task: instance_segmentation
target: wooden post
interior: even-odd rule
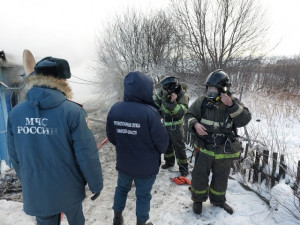
[[[241,161],[242,163],[243,161],[247,156],[249,145],[250,144],[246,143],[244,154],[244,156],[242,160]],[[246,173],[246,169],[242,169],[241,173],[245,178]]]
[[[285,179],[285,177],[287,170],[287,165],[283,165],[284,170],[283,177],[281,178]]]
[[[277,181],[279,181],[282,177],[285,172],[284,169],[284,155],[281,155],[280,158],[279,173],[279,175]]]
[[[253,182],[253,183],[258,182],[258,178],[259,166],[260,157],[258,151],[256,151],[255,162],[254,167]]]
[[[300,159],[298,162],[297,174],[296,181],[294,185],[294,193],[297,193],[299,187],[300,177]]]
[[[272,188],[275,184],[275,174],[277,165],[277,161],[278,153],[274,152],[273,153],[273,157],[272,162],[273,160],[272,167],[271,182],[271,186]]]
[[[248,152],[249,144],[247,142],[245,149],[244,156],[244,160],[246,157]]]
[[[266,176],[267,177],[265,172],[264,170],[266,166],[267,165],[268,165],[269,152],[268,150],[264,150],[263,153],[263,158],[261,172],[261,181],[262,183],[265,178],[266,180]]]

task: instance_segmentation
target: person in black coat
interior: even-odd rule
[[[138,225],[151,224],[146,222],[149,218],[151,194],[151,190],[157,175],[161,161],[161,154],[166,151],[169,141],[167,131],[161,121],[160,113],[153,106],[153,82],[150,77],[140,72],[131,72],[125,77],[124,84],[124,101],[114,104],[110,110],[107,119],[107,125],[106,130],[108,138],[112,144],[116,146],[117,156],[116,168],[118,171],[118,183],[115,192],[113,208],[115,213],[113,225],[123,224],[122,210],[124,210],[128,194],[134,181],[136,188],[137,206],[136,210],[137,222]]]

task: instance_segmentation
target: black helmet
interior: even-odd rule
[[[163,88],[164,89],[168,91],[173,93],[174,92],[175,92],[179,85],[178,79],[175,77],[167,77],[165,78],[160,82]]]
[[[212,86],[217,87],[219,91],[224,93],[225,92],[228,90],[231,85],[230,80],[229,82],[229,77],[222,69],[218,69],[209,74],[207,78],[205,83],[206,87],[208,86]]]

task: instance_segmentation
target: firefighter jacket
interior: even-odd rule
[[[160,112],[164,120],[164,125],[167,126],[181,125],[183,123],[183,119],[184,115],[187,110],[188,106],[189,98],[181,86],[177,94],[177,98],[176,101],[172,102],[170,100],[171,93],[168,93],[167,91],[162,88],[157,89],[155,99],[155,103],[159,109]]]
[[[233,104],[230,108],[220,101],[214,102],[209,102],[205,96],[201,96],[190,106],[185,115],[185,124],[190,133],[192,132],[194,140],[194,146],[196,150],[208,155],[215,157],[216,159],[231,158],[235,158],[239,157],[241,147],[239,143],[236,139],[236,128],[242,127],[248,124],[251,119],[251,114],[249,111],[237,98],[233,98]],[[204,125],[208,134],[203,136],[197,134],[194,125],[197,123]]]

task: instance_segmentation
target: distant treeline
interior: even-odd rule
[[[221,1],[199,0],[170,0],[170,8],[143,13],[133,9],[118,15],[106,25],[97,38],[97,46],[99,77],[107,90],[119,91],[119,96],[122,95],[123,78],[130,71],[139,70],[149,75],[157,82],[163,77],[174,75],[185,81],[189,85],[188,92],[195,94],[202,93],[205,80],[209,73],[216,69],[222,68],[231,76],[233,87],[238,88],[244,85],[245,90],[251,90],[284,89],[296,94],[299,87],[299,77],[298,72],[299,58],[266,60],[265,56],[273,46],[267,47],[266,33],[269,27],[266,21],[264,11],[257,0],[231,0]]]
[[[300,56],[296,56],[294,57],[281,57],[265,58],[260,60],[256,60],[250,61],[242,66],[229,68],[233,84],[233,86],[238,87],[243,85],[246,90],[255,91],[262,91],[268,93],[285,93],[291,96],[296,95],[300,95]]]

